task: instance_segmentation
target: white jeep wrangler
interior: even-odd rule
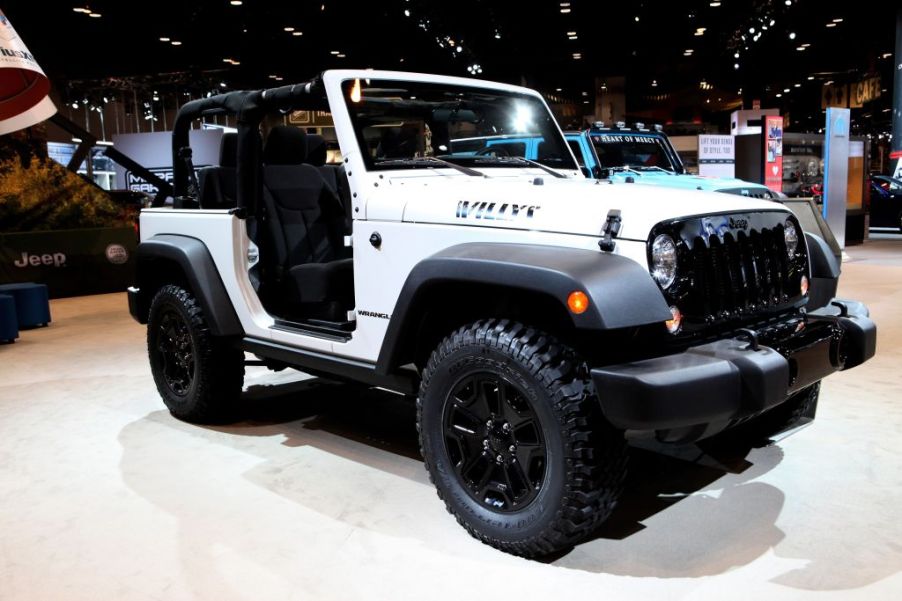
[[[228,419],[241,392],[246,352],[274,368],[286,367],[415,395],[422,452],[427,469],[448,509],[472,535],[504,551],[532,557],[574,545],[612,512],[626,469],[626,436],[651,435],[664,442],[695,441],[749,420],[776,428],[814,411],[821,378],[869,359],[875,353],[875,326],[860,303],[831,301],[839,268],[824,241],[803,232],[792,212],[768,201],[586,180],[542,97],[532,90],[484,81],[416,74],[363,70],[328,72],[307,83],[260,91],[235,92],[187,103],[178,114],[173,137],[175,209],[148,209],[141,214],[136,286],[129,290],[130,312],[146,325],[150,364],[159,392],[174,417],[203,423]],[[194,172],[187,136],[192,120],[219,114],[234,115],[240,131],[223,142],[221,165]],[[293,109],[331,112],[342,163],[328,166],[323,138],[282,124],[282,116]],[[542,138],[534,160],[478,144],[500,136]]]

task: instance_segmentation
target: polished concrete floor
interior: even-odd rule
[[[0,601],[140,600],[403,599],[901,599],[902,593],[902,329],[896,313],[902,308],[902,239],[885,236],[848,250],[841,293],[868,302],[880,329],[877,358],[857,369],[832,376],[825,384],[816,422],[773,445],[750,449],[690,448],[661,452],[635,448],[628,488],[620,508],[594,539],[544,563],[502,554],[471,539],[443,510],[418,456],[411,404],[397,396],[375,391],[366,394],[292,373],[249,368],[244,421],[229,427],[204,428],[181,423],[164,411],[147,368],[143,329],[128,317],[123,294],[53,301],[53,325],[25,332],[17,343],[0,347]]]

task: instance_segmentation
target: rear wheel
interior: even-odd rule
[[[197,301],[189,292],[177,286],[168,285],[161,288],[152,300],[148,320],[147,341],[151,370],[158,390],[171,415],[186,421],[198,423],[215,423],[224,421],[232,417],[243,386],[244,366],[243,352],[211,334],[202,310]]]
[[[517,323],[504,320],[487,320],[463,327],[445,339],[434,351],[424,371],[418,402],[418,424],[422,452],[431,478],[447,508],[473,537],[504,551],[525,556],[549,554],[567,548],[585,537],[613,511],[626,471],[626,446],[622,435],[604,422],[585,366],[575,353],[546,334]]]

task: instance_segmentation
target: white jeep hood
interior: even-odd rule
[[[509,228],[594,236],[600,235],[610,209],[620,209],[622,221],[619,238],[645,241],[652,227],[662,221],[730,212],[743,213],[759,211],[789,211],[779,203],[731,195],[604,182],[584,179],[559,179],[547,174],[512,177],[481,178],[466,176],[446,176],[433,173],[428,176],[386,176],[387,183],[374,190],[368,201],[367,219],[380,219],[380,206],[391,205],[402,209],[402,221],[409,222]]]

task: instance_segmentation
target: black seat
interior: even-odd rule
[[[307,157],[305,162],[317,168],[325,181],[338,196],[344,209],[346,217],[345,232],[350,234],[353,221],[352,214],[350,188],[344,165],[326,164],[327,156],[327,145],[325,140],[321,135],[313,134],[307,134]]]
[[[199,200],[199,208],[214,209],[229,209],[237,206],[237,133],[230,132],[222,134],[220,149],[219,166],[202,168],[198,172]]]
[[[345,214],[337,195],[327,184],[317,168],[304,162],[307,158],[306,134],[298,128],[278,125],[270,132],[263,150],[264,165],[263,176],[267,231],[271,242],[268,263],[275,275],[277,295],[289,301],[285,307],[300,316],[345,321],[345,311],[353,308],[353,267],[349,249],[344,246]]]

